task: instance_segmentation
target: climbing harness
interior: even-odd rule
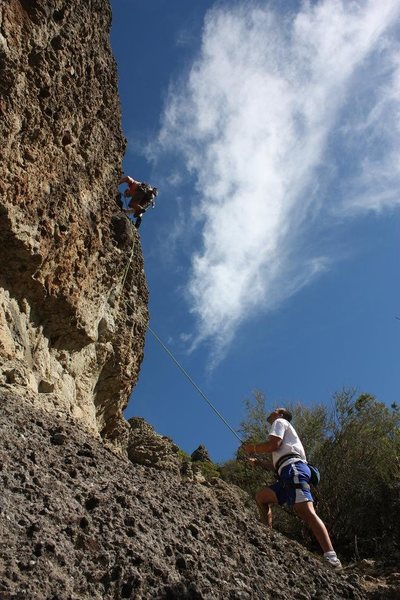
[[[136,190],[132,196],[129,205],[131,208],[131,201],[137,204],[143,208],[143,211],[146,211],[149,206],[155,207],[155,202],[154,198],[158,195],[158,190],[147,183],[143,182],[138,184]]]
[[[311,475],[310,476],[310,483],[316,487],[319,483],[321,478],[319,469],[315,466],[308,462],[306,463],[310,470]],[[279,479],[279,469],[284,463],[287,459],[292,458],[297,458],[302,460],[301,454],[296,453],[289,453],[280,457],[277,462],[275,466],[275,473]],[[287,484],[292,487],[297,487],[301,488],[303,484]]]
[[[297,458],[301,460],[301,455],[297,453],[289,453],[280,457],[277,462],[275,466],[275,471],[278,472],[280,467],[281,467],[286,460],[292,458]]]

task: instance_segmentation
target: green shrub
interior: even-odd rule
[[[373,557],[383,552],[394,552],[400,550],[400,521],[398,514],[400,507],[399,495],[400,485],[400,412],[398,404],[393,404],[390,408],[369,394],[357,395],[355,390],[345,389],[334,394],[331,408],[321,405],[306,407],[299,404],[285,406],[293,413],[293,424],[303,443],[308,459],[319,467],[321,474],[321,484],[313,491],[318,513],[327,526],[336,549],[349,558]],[[253,400],[246,400],[246,417],[240,427],[245,441],[260,443],[268,438],[267,419],[270,410],[266,410],[264,395],[256,390]],[[239,461],[229,461],[220,467],[225,480],[240,486],[253,496],[258,488],[271,482],[271,475],[259,469],[251,470]],[[314,543],[300,520],[291,517],[290,512],[276,509],[274,519],[276,528],[286,535],[309,545]]]
[[[177,453],[182,462],[191,462],[191,458],[190,455],[181,449],[179,449],[178,453]]]
[[[200,471],[207,481],[215,477],[221,477],[221,473],[220,468],[217,464],[213,463],[210,461],[192,461],[192,466],[194,470]]]

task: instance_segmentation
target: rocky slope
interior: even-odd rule
[[[21,403],[20,398],[9,395],[0,397],[0,476],[2,491],[0,510],[1,545],[0,550],[0,597],[4,600],[85,600],[131,598],[139,599],[248,600],[253,599],[322,600],[366,597],[359,587],[355,576],[337,575],[298,544],[291,542],[276,532],[266,530],[245,507],[240,491],[218,479],[209,484],[196,482],[176,469],[179,459],[173,444],[139,425],[132,430],[131,448],[140,446],[139,465],[114,453],[77,424],[71,417],[55,416],[34,407],[33,403]],[[163,456],[156,467],[150,465],[154,456]]]

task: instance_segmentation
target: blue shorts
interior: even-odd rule
[[[277,497],[279,505],[287,504],[291,506],[296,503],[305,502],[313,502],[314,500],[309,487],[311,474],[309,467],[306,463],[299,461],[286,466],[280,471],[279,481],[269,487],[274,491]],[[308,488],[295,488],[290,484],[299,484],[301,483],[308,484]]]

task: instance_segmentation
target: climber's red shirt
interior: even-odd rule
[[[133,197],[135,194],[137,190],[137,186],[141,183],[129,177],[125,177],[127,178],[124,178],[124,182],[126,182],[128,186],[124,193],[125,197],[130,196],[128,197]]]

